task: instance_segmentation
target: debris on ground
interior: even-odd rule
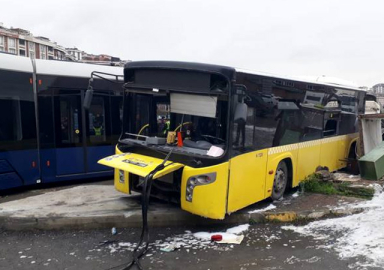
[[[343,173],[330,173],[325,166],[320,168],[317,172],[307,177],[300,185],[302,191],[307,192],[318,193],[330,195],[335,195],[348,196],[366,199],[372,199],[375,191],[371,186],[362,181],[361,181],[360,177]],[[343,179],[348,179],[344,182]]]
[[[221,236],[221,240],[215,242],[219,243],[236,244],[241,244],[242,240],[244,239],[244,235],[241,234],[242,232],[247,231],[250,225],[248,224],[244,224],[229,229],[225,232],[216,232],[212,233],[204,232],[198,232],[192,235],[196,238],[203,240],[212,240],[213,235],[214,236]]]
[[[316,174],[319,180],[324,181],[332,181],[334,180],[333,175],[328,169],[327,167],[323,167],[319,166],[316,170]]]
[[[224,232],[199,232],[193,233],[190,231],[185,231],[185,233],[169,237],[163,240],[156,240],[149,244],[154,253],[159,251],[162,252],[172,252],[184,248],[188,252],[191,250],[201,250],[212,249],[220,251],[228,251],[234,248],[234,244],[241,244],[244,239],[243,233],[249,229],[250,224],[245,224],[237,226],[228,229]],[[110,250],[110,253],[129,251],[133,251],[135,244],[127,242],[120,242],[120,243],[109,241],[104,241],[98,246],[109,244],[106,248]],[[213,235],[221,235],[221,241],[212,241],[211,239]],[[222,245],[227,244],[229,245]]]
[[[362,180],[361,179],[360,175],[353,175],[345,173],[337,172],[338,173],[333,173],[334,182],[356,182],[360,180]]]
[[[167,252],[171,252],[178,248],[176,243],[172,243],[162,248],[160,248],[160,251]]]

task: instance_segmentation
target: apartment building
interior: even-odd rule
[[[20,56],[29,57],[33,57],[37,59],[62,60],[66,60],[66,52],[65,48],[59,45],[55,42],[50,41],[49,38],[38,36],[34,36],[27,30],[19,28],[5,28],[0,22],[0,52],[4,52]]]

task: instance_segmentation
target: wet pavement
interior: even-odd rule
[[[254,269],[263,270],[282,269],[286,270],[297,269],[314,270],[319,269],[356,269],[377,270],[381,268],[363,268],[357,265],[362,258],[340,259],[337,252],[326,247],[329,243],[323,240],[301,235],[288,230],[281,229],[281,225],[275,224],[259,224],[251,226],[245,233],[245,237],[241,245],[212,243],[200,244],[193,244],[167,253],[160,250],[162,244],[179,238],[189,232],[225,230],[229,227],[216,227],[192,228],[188,227],[170,228],[154,228],[150,230],[152,242],[158,243],[152,247],[142,261],[143,269],[237,269],[241,270]],[[106,230],[82,231],[74,231],[4,232],[0,233],[0,269],[94,269],[119,269],[129,261],[133,244],[139,239],[140,229],[126,229],[118,230],[116,235],[112,235],[110,229]]]

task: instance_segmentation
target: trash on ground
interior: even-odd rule
[[[333,177],[335,182],[355,182],[361,180],[361,176],[359,175],[352,175],[344,173],[333,173]]]
[[[181,248],[176,244],[178,243],[172,243],[162,248],[160,248],[160,251],[167,252],[171,252],[178,248]]]
[[[216,232],[212,233],[204,232],[198,232],[192,235],[196,238],[203,240],[211,240],[217,242],[215,243],[237,244],[241,244],[242,240],[244,239],[244,235],[240,234],[245,231],[249,229],[249,224],[244,224],[229,229],[225,232]]]
[[[222,235],[218,234],[219,235],[212,235],[211,237],[211,241],[221,241],[223,239]]]

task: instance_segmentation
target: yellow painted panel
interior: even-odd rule
[[[252,204],[265,198],[265,179],[268,149],[252,152],[237,156],[230,160],[230,176],[228,200],[228,207],[227,212],[230,213],[238,210]]]
[[[160,164],[164,161],[157,158],[131,153],[125,153],[107,157],[102,159],[97,162],[101,164],[128,172],[144,177],[146,176]],[[183,164],[177,163],[173,163],[170,161],[165,162],[165,168],[154,175],[153,179],[159,178],[184,166]]]
[[[123,180],[124,181],[120,180],[119,174],[119,170],[118,169],[114,169],[114,183],[115,189],[123,193],[129,194],[130,193],[129,188],[129,174],[128,172],[124,172],[124,176]]]
[[[346,163],[341,160],[345,158],[345,150],[347,147],[348,141],[347,136],[335,136],[337,137],[326,138],[322,140],[321,148],[320,165],[324,167],[325,165],[331,171],[335,171],[341,168],[346,166]]]
[[[203,168],[193,168],[186,166],[184,167],[183,171],[181,187],[181,208],[189,212],[205,217],[215,219],[224,219],[226,212],[226,206],[228,182],[228,162],[226,162],[221,164]],[[196,186],[193,191],[192,203],[186,200],[186,194],[187,180],[193,176],[209,173],[213,173],[216,172],[216,179],[213,183],[204,185]]]
[[[297,171],[296,177],[298,181],[302,181],[307,176],[315,172],[317,167],[320,165],[321,142],[321,140],[315,140],[313,141],[304,142],[298,144],[299,148],[298,152]]]

